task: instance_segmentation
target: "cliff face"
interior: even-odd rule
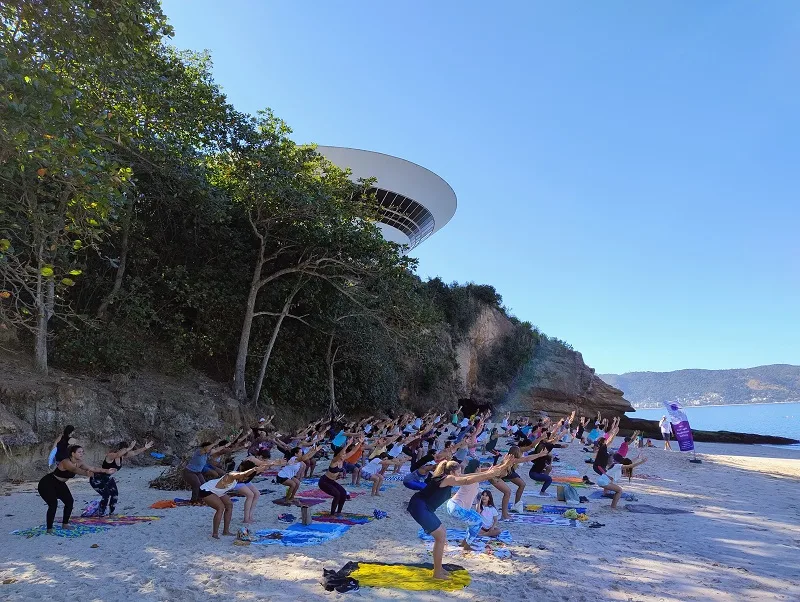
[[[142,374],[135,378],[119,375],[103,380],[54,371],[46,378],[34,373],[28,361],[7,357],[0,358],[0,443],[9,450],[5,457],[0,456],[0,478],[15,477],[32,464],[41,469],[54,440],[68,423],[76,426],[76,439],[87,449],[89,458],[96,457],[114,443],[136,440],[141,444],[150,438],[158,442],[160,451],[181,453],[206,437],[219,437],[246,419],[235,400],[229,397],[224,386],[197,375],[176,379],[156,374]]]
[[[519,386],[510,392],[508,401],[502,405],[501,410],[524,414],[529,413],[532,409],[541,410],[554,415],[565,415],[577,409],[579,414],[592,415],[598,411],[605,415],[619,415],[633,409],[630,404],[623,396],[623,392],[607,384],[596,375],[594,370],[585,364],[580,353],[566,348],[552,340],[543,340],[537,347],[531,362],[523,371],[519,379]]]
[[[555,415],[569,414],[572,410],[577,409],[586,416],[599,411],[605,415],[619,415],[633,409],[620,390],[608,385],[596,375],[594,370],[585,364],[581,354],[551,340],[542,339],[537,345],[532,359],[513,384],[509,382],[504,396],[505,400],[498,409],[523,414],[536,410]],[[481,356],[485,354],[515,327],[499,310],[485,306],[470,330],[466,339],[456,347],[456,354],[462,386],[461,397],[468,398],[480,403],[485,402],[486,390],[479,378],[479,363]]]

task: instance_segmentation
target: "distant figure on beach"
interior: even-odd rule
[[[662,437],[665,443],[664,450],[671,450],[670,440],[672,435],[672,429],[670,420],[664,415],[659,422],[659,426],[661,431]]]

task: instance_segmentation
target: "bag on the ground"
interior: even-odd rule
[[[81,514],[81,517],[94,517],[99,515],[100,504],[100,500],[93,500],[88,503],[85,507]]]
[[[576,488],[571,485],[565,483],[564,488],[564,501],[568,504],[580,504],[580,497],[579,493]]]

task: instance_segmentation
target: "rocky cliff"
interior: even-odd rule
[[[597,376],[594,370],[585,364],[581,354],[554,340],[542,337],[535,347],[532,358],[513,382],[507,384],[499,410],[522,414],[537,410],[553,415],[566,415],[576,408],[586,416],[599,411],[605,415],[619,415],[633,409],[620,390],[609,385]],[[514,324],[502,313],[494,308],[486,307],[481,312],[464,340],[455,347],[459,373],[463,387],[461,397],[481,403],[486,401],[488,393],[479,378],[479,361],[514,328]]]

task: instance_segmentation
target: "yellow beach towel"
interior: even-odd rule
[[[382,587],[416,591],[433,590],[456,590],[464,588],[470,584],[471,578],[468,572],[462,567],[454,565],[443,565],[450,571],[450,578],[445,580],[434,579],[432,565],[380,564],[363,563],[359,562],[357,569],[351,572],[349,576],[359,581],[360,587]]]

